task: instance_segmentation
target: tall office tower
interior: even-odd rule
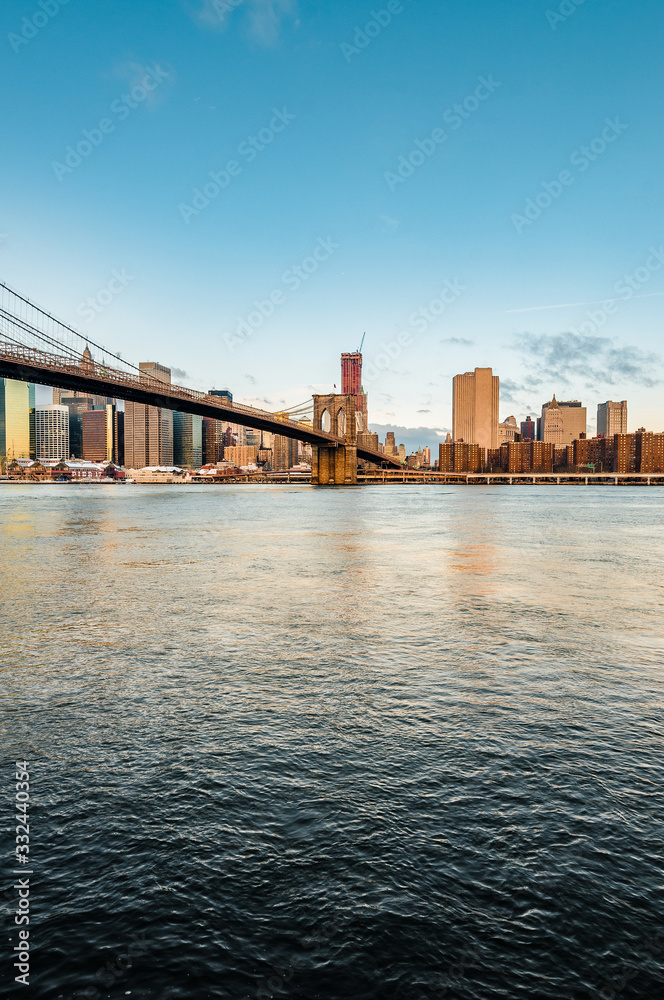
[[[113,460],[116,465],[120,466],[124,466],[124,410],[122,410],[116,405],[114,408],[114,451]]]
[[[115,408],[111,403],[106,406],[84,411],[82,415],[82,455],[85,460],[96,462],[113,462],[116,455],[115,438],[116,427],[115,414]]]
[[[356,420],[358,432],[366,432],[368,428],[368,403],[367,396],[362,387],[362,366],[363,358],[361,352],[341,353],[341,393],[345,395],[355,395]]]
[[[48,405],[35,407],[35,421],[36,455],[37,459],[57,459],[66,460],[69,456],[69,412],[67,406],[58,404],[50,404]]]
[[[386,434],[385,445],[384,449],[386,454],[394,456],[398,454],[398,451],[396,443],[395,436],[394,432],[387,432]]]
[[[627,434],[627,400],[619,402],[608,401],[597,405],[597,436],[603,435],[606,437],[611,437],[615,434]]]
[[[456,375],[453,380],[453,429],[452,434],[454,441],[477,444],[486,449],[498,448],[499,377],[492,375],[492,368],[475,368],[474,372]]]
[[[556,444],[569,444],[586,434],[587,424],[587,417],[586,408],[578,401],[556,401],[555,394],[549,403],[543,405],[541,418],[538,418],[538,440]]]
[[[525,421],[521,421],[521,433],[522,441],[536,440],[536,425],[529,415]]]
[[[197,415],[175,411],[173,415],[173,460],[175,465],[190,469],[199,469],[203,463],[203,418]]]
[[[202,450],[203,464],[216,464],[222,461],[224,456],[223,425],[222,421],[211,418],[202,418]]]
[[[148,466],[173,466],[173,411],[163,408],[130,401],[125,402],[124,431],[125,467],[138,469]],[[143,362],[138,365],[146,381],[156,380],[171,384],[171,372],[169,368],[153,362]]]
[[[342,376],[341,393],[347,395],[347,394],[358,395],[362,392],[362,354],[358,352],[350,353],[345,352],[341,356],[341,368]]]
[[[274,471],[286,471],[299,463],[298,441],[281,435],[274,435],[272,453],[272,467]]]
[[[272,447],[272,469],[275,471],[285,471],[298,464],[299,458],[298,441],[286,436],[274,434],[273,438]],[[279,412],[275,414],[275,418],[284,422],[288,423],[290,419],[288,412]]]
[[[18,458],[35,457],[34,424],[35,390],[34,384],[4,378],[0,378],[0,464],[4,472],[7,464]]]

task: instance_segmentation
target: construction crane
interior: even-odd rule
[[[357,351],[358,354],[362,352],[362,349],[365,338],[367,333],[363,333],[363,336],[359,347]]]

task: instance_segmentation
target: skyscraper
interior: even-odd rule
[[[298,464],[298,441],[292,438],[282,435],[273,435],[272,450],[272,467],[274,471],[284,471],[289,469]],[[289,422],[290,418],[288,412],[279,412],[275,414],[275,418],[284,422]]]
[[[363,357],[360,352],[346,353],[341,354],[341,393],[345,395],[355,395],[355,403],[357,429],[359,433],[368,432],[368,401],[362,387],[362,367]]]
[[[112,462],[116,454],[115,441],[116,422],[115,417],[115,408],[111,403],[106,406],[84,411],[82,415],[82,454],[84,459],[95,462]]]
[[[523,441],[534,440],[536,439],[536,425],[529,414],[526,418],[526,420],[521,422],[521,436]]]
[[[538,418],[538,440],[556,444],[569,444],[586,434],[587,426],[587,418],[586,409],[579,400],[569,401],[557,401],[554,394],[551,401],[543,405],[541,418]]]
[[[606,437],[611,437],[615,434],[627,434],[627,400],[619,402],[608,401],[604,403],[598,404],[597,413],[597,436],[603,435]]]
[[[37,459],[57,459],[66,460],[69,456],[69,412],[67,406],[58,404],[51,404],[35,407],[35,421],[36,455]]]
[[[125,402],[124,434],[125,464],[128,468],[138,469],[148,466],[173,466],[173,411],[163,408],[130,401]],[[140,362],[139,367],[146,381],[156,380],[171,384],[171,372],[169,368],[154,362]]]
[[[453,381],[453,430],[452,434],[454,441],[462,441],[469,444],[476,444],[486,449],[498,447],[499,377],[493,375],[491,368],[475,368],[474,372],[456,375]]]
[[[175,411],[173,415],[173,460],[175,465],[191,469],[199,469],[203,463],[203,418],[199,415],[192,414]]]
[[[0,378],[0,462],[3,472],[13,459],[34,457],[34,422],[35,388],[32,383]]]
[[[222,421],[211,418],[203,418],[202,423],[203,449],[203,464],[215,464],[221,462],[224,456],[223,427]]]
[[[342,385],[341,390],[342,394],[346,394],[359,395],[362,390],[362,354],[358,352],[351,353],[342,353],[341,358]]]

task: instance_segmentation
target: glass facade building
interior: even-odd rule
[[[198,469],[203,463],[202,449],[203,441],[203,421],[202,416],[174,411],[173,416],[173,459],[175,465],[185,468]]]
[[[35,458],[35,433],[34,428],[35,388],[34,384],[4,378],[0,378],[0,463],[4,472],[8,463],[18,458]]]

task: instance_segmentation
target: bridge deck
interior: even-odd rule
[[[235,403],[229,403],[220,398],[180,386],[163,383],[147,373],[141,375],[122,371],[93,362],[75,364],[63,357],[39,350],[0,342],[0,375],[12,379],[118,398],[215,419],[224,419],[233,423],[307,442],[318,447],[344,446],[344,439],[304,424],[279,420],[273,413]],[[376,463],[401,464],[374,449],[358,448],[358,457]]]

